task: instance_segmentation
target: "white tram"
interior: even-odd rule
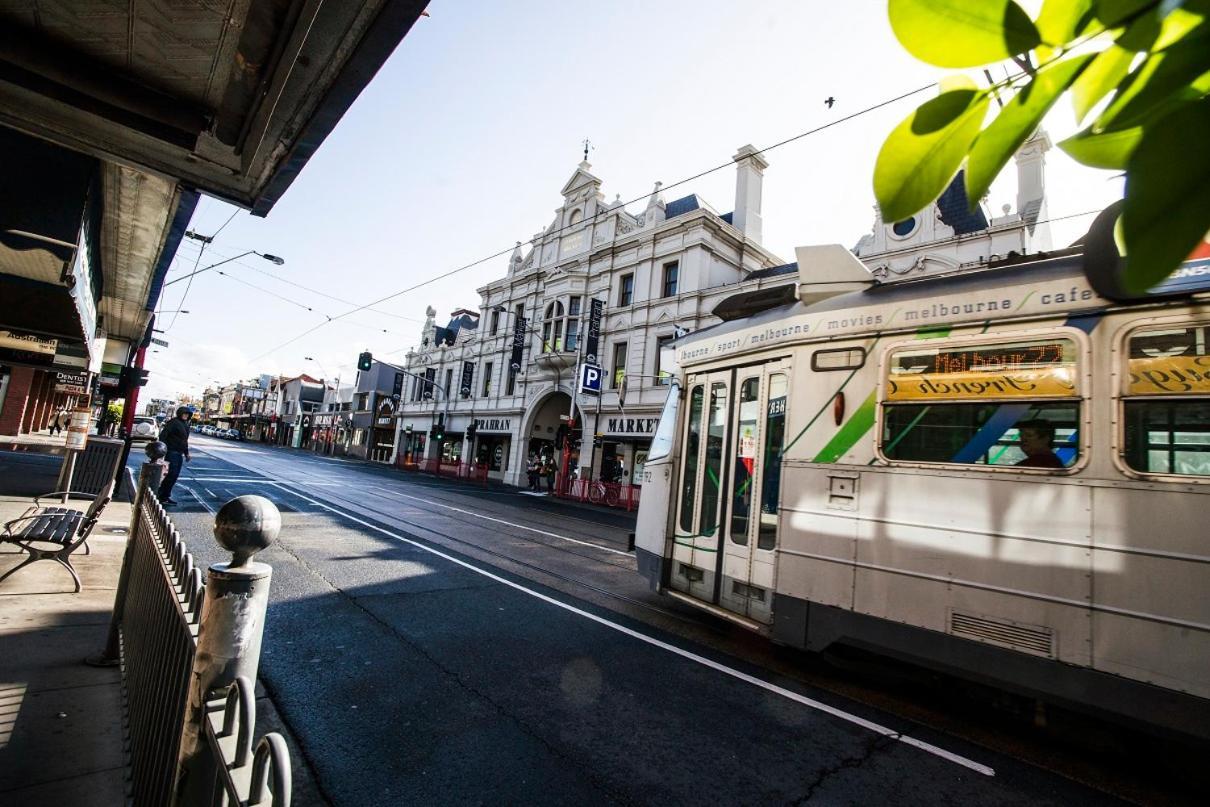
[[[1185,295],[1123,304],[1100,297],[1086,279],[1080,254],[879,286],[843,246],[800,248],[797,301],[692,333],[674,343],[679,371],[645,467],[636,541],[639,569],[655,589],[766,634],[777,642],[818,651],[843,642],[1070,706],[1089,708],[1201,738],[1210,737],[1210,536],[1201,512],[1210,501],[1210,297],[1197,295],[1199,273],[1210,282],[1210,260],[1185,265]]]

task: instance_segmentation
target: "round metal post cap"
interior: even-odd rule
[[[215,538],[224,548],[233,553],[232,567],[244,566],[254,554],[268,547],[276,540],[281,528],[281,516],[277,507],[267,498],[256,495],[244,495],[235,498],[225,504],[216,515],[214,531]]]
[[[145,446],[144,449],[150,461],[157,461],[165,457],[167,453],[167,447],[165,443],[156,440],[148,442]]]

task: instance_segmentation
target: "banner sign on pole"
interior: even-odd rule
[[[525,339],[527,328],[527,321],[525,317],[521,316],[517,316],[514,328],[512,351],[510,365],[513,370],[518,372],[521,368],[522,356],[525,343]]]
[[[74,451],[82,451],[86,448],[91,415],[90,408],[82,407],[74,410],[71,414],[67,431],[65,448]]]
[[[594,298],[590,302],[590,306],[585,358],[587,363],[594,365],[598,363],[600,328],[603,311],[604,301]]]
[[[472,387],[474,368],[474,362],[470,361],[464,361],[462,371],[460,383],[460,393],[463,398],[469,398],[472,393]]]
[[[429,400],[433,398],[433,393],[436,370],[435,368],[426,368],[424,375],[425,380],[422,397],[426,400]]]

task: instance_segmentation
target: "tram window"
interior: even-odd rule
[[[733,543],[743,545],[748,544],[748,530],[758,447],[758,430],[760,415],[759,388],[761,380],[757,377],[743,379],[740,386],[738,418],[735,441],[736,450],[734,461],[731,511],[730,538]]]
[[[1186,327],[1140,330],[1129,338],[1127,378],[1123,408],[1125,436],[1124,459],[1129,467],[1145,473],[1197,476],[1210,476],[1210,325],[1200,324]]]
[[[764,452],[763,456],[759,526],[757,548],[764,550],[774,549],[776,539],[781,466],[786,427],[786,411],[788,380],[785,374],[778,373],[770,376],[765,428]]]
[[[865,349],[861,347],[849,347],[845,348],[818,350],[812,354],[811,365],[813,371],[830,371],[859,369],[864,366],[866,355]]]
[[[674,382],[670,389],[660,416],[660,420],[653,438],[648,457],[648,461],[662,459],[670,454],[673,447],[677,416],[679,411],[680,387]]]
[[[728,411],[728,393],[726,383],[716,382],[711,385],[709,409],[707,416],[707,425],[699,533],[711,537],[718,529],[718,507],[721,491],[722,464]]]
[[[700,439],[701,419],[704,397],[704,386],[698,385],[691,390],[688,418],[683,475],[680,518],[680,528],[683,533],[692,534],[694,509],[696,502],[696,485]]]
[[[933,405],[913,404],[885,407],[881,451],[890,460],[1062,469],[1073,465],[1078,457],[1079,403],[1040,403],[966,403]]]
[[[882,453],[888,460],[1004,466],[1060,470],[1073,466],[1078,458],[1079,403],[1077,385],[1076,345],[1069,339],[1058,338],[1025,342],[971,345],[967,344],[899,350],[891,356],[883,408]]]

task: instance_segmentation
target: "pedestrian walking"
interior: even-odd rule
[[[553,493],[555,488],[558,467],[553,457],[547,459],[545,471],[548,484],[548,492]]]
[[[158,499],[163,505],[177,504],[171,497],[172,490],[179,476],[183,462],[190,460],[188,441],[190,432],[189,421],[193,413],[189,407],[181,406],[176,411],[176,417],[166,423],[159,434],[159,440],[167,446],[168,471],[158,491]]]
[[[48,424],[48,429],[49,435],[53,436],[62,431],[63,427],[61,422],[61,418],[64,414],[66,410],[58,409],[51,418]]]
[[[531,454],[529,458],[527,466],[528,488],[531,491],[538,491],[540,468],[540,464],[536,456]]]

